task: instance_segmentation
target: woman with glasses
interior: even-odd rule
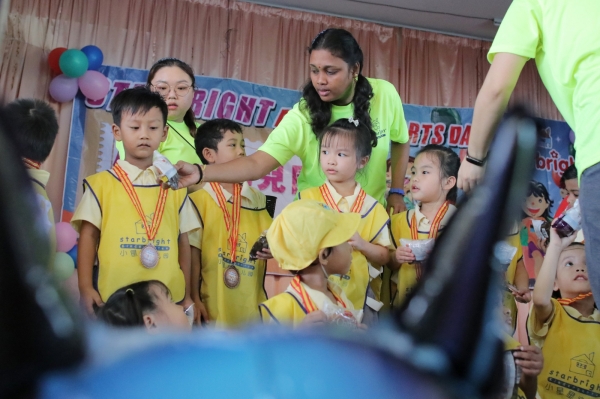
[[[167,138],[157,150],[173,163],[181,160],[191,163],[202,163],[196,153],[194,141],[197,125],[194,114],[191,108],[194,91],[194,74],[192,68],[184,62],[175,58],[163,58],[153,65],[148,73],[147,84],[151,90],[159,93],[167,103],[168,109],[168,118],[167,123],[169,127]],[[124,158],[122,142],[117,142],[117,146],[121,158]]]

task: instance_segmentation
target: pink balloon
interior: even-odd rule
[[[77,242],[78,234],[71,225],[70,223],[64,222],[60,222],[55,225],[56,230],[57,252],[68,252],[75,246]]]
[[[51,82],[49,88],[49,93],[54,100],[61,103],[70,101],[74,99],[77,93],[78,89],[78,83],[76,78],[70,78],[62,74],[55,77]]]
[[[100,72],[92,70],[89,70],[82,76],[78,78],[78,82],[80,90],[84,94],[86,98],[93,100],[99,100],[105,97],[108,92],[110,88],[110,83],[108,79]]]

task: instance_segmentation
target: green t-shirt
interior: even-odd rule
[[[202,164],[195,150],[194,139],[190,134],[189,129],[185,123],[186,122],[180,122],[168,121],[169,128],[166,140],[160,144],[158,151],[168,159],[173,164],[180,160],[190,163]],[[116,142],[116,146],[119,152],[119,156],[121,159],[125,159],[124,149],[122,142]]]
[[[371,103],[370,113],[372,120],[373,130],[377,133],[378,141],[377,147],[373,151],[369,162],[363,171],[357,175],[357,180],[367,193],[383,204],[386,186],[386,164],[390,148],[390,141],[401,143],[408,143],[408,131],[400,98],[394,86],[387,81],[368,78],[374,93]],[[282,165],[286,164],[295,154],[302,160],[302,170],[297,180],[298,191],[322,185],[325,180],[325,176],[321,169],[319,159],[319,143],[310,125],[310,120],[307,112],[300,109],[299,102],[286,115],[277,127],[272,131],[267,140],[259,149],[274,157]],[[339,119],[353,116],[353,104],[345,106],[332,106],[332,114],[331,123]]]
[[[600,162],[600,133],[597,128],[600,124],[600,0],[514,0],[507,12],[491,47],[488,56],[490,63],[496,53],[510,53],[529,58],[534,58],[542,80],[560,112],[576,134],[575,148],[577,152],[576,165],[580,176],[586,168]]]

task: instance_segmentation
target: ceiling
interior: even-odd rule
[[[494,20],[501,21],[512,0],[301,0],[245,0],[252,2],[277,7],[294,9],[370,21],[388,25],[406,27],[480,39],[492,40],[497,30]]]

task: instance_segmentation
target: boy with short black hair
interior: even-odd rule
[[[550,240],[542,266],[537,277],[533,293],[533,305],[527,326],[530,339],[537,346],[541,348],[544,358],[544,365],[538,381],[538,391],[543,398],[555,398],[570,397],[569,392],[577,393],[578,396],[595,397],[600,394],[600,374],[595,369],[594,353],[600,353],[600,312],[596,309],[587,270],[585,248],[583,244],[574,242],[575,235],[565,238],[560,238],[553,227],[550,232]],[[561,298],[557,300],[551,297],[553,290],[559,290]]]
[[[249,255],[250,250],[262,232],[269,228],[272,219],[266,208],[266,196],[256,189],[244,183],[208,183],[201,189],[190,194],[190,198],[198,211],[204,230],[200,229],[190,235],[190,244],[192,248],[192,289],[194,302],[202,317],[207,322],[213,322],[218,327],[237,327],[258,320],[258,304],[267,299],[264,283],[266,271],[266,259],[271,257],[268,249],[258,252],[256,260],[250,260]],[[195,138],[196,152],[204,164],[220,164],[245,156],[245,145],[241,126],[235,122],[225,119],[216,119],[206,122],[199,127]]]
[[[41,168],[42,163],[47,159],[53,147],[59,128],[56,114],[49,104],[43,101],[35,99],[18,99],[8,104],[4,109],[11,131],[16,133],[14,139],[34,187],[41,213],[45,217],[43,224],[45,230],[49,237],[51,252],[50,265],[56,251],[56,236],[53,211],[46,189],[50,174]]]
[[[199,228],[199,222],[184,190],[169,190],[156,183],[160,172],[153,166],[153,153],[167,136],[167,106],[160,96],[143,87],[121,91],[114,99],[111,104],[114,123],[112,128],[116,141],[122,141],[125,151],[125,159],[117,161],[112,169],[89,176],[84,182],[84,193],[71,221],[80,234],[77,263],[81,300],[88,313],[92,314],[94,305],[99,306],[121,287],[140,281],[158,280],[167,286],[175,302],[182,302],[184,309],[193,304],[189,293],[190,265],[190,253],[187,232]],[[93,267],[96,256],[98,260],[98,281],[96,289],[93,279]]]

